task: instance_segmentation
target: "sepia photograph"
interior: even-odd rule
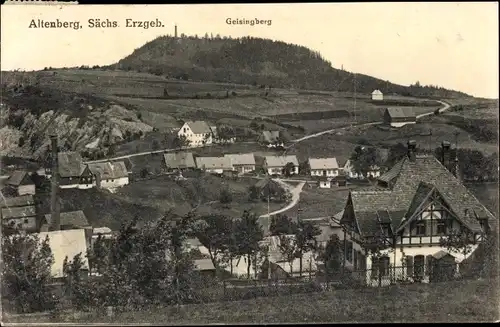
[[[452,2],[232,4],[96,5],[5,1],[1,8],[0,179],[1,324],[6,326],[107,325],[158,325],[499,322],[499,65],[498,2]]]

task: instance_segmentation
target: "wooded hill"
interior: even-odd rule
[[[171,36],[161,36],[147,43],[117,63],[103,68],[110,68],[146,72],[184,80],[222,82],[242,84],[265,85],[275,87],[350,92],[354,91],[354,73],[334,68],[331,63],[323,58],[320,53],[298,45],[266,39],[247,37],[235,39],[217,36],[212,38],[206,34],[204,38],[183,35],[176,39]],[[433,86],[422,86],[418,82],[411,86],[404,86],[391,83],[387,81],[362,74],[356,74],[356,90],[361,93],[369,93],[379,88],[383,93],[432,98],[448,98],[469,96],[464,93]]]

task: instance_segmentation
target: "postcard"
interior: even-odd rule
[[[498,4],[494,2],[404,3],[346,3],[111,5],[6,1],[1,11],[0,182],[2,325],[102,324],[137,325],[410,322],[498,322]]]

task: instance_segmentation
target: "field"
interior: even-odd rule
[[[173,325],[218,323],[225,324],[251,323],[256,324],[283,323],[331,323],[378,322],[385,323],[400,322],[404,323],[473,322],[492,322],[498,319],[498,281],[485,279],[480,281],[463,281],[429,284],[416,284],[404,286],[391,286],[378,289],[365,289],[337,290],[329,292],[260,298],[241,301],[188,305],[180,307],[166,307],[145,311],[123,312],[114,317],[95,317],[91,315],[78,318],[68,317],[67,322],[82,323],[141,323]],[[4,322],[52,322],[48,316],[42,317],[32,316],[12,318],[4,316]]]
[[[196,173],[184,180],[176,181],[168,176],[161,176],[149,179],[137,181],[121,188],[115,195],[127,201],[135,201],[152,207],[164,212],[170,209],[179,214],[185,214],[197,206],[196,212],[201,215],[217,212],[226,214],[232,217],[237,217],[245,210],[249,210],[259,215],[267,213],[267,202],[250,202],[248,198],[248,188],[258,181],[253,178],[242,178],[234,179],[214,176],[209,174]],[[219,203],[219,197],[223,189],[228,189],[232,196],[232,202],[226,206]],[[271,211],[277,210],[287,204],[271,203],[270,206]]]

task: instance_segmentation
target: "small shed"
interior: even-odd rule
[[[383,99],[383,93],[379,90],[377,89],[372,92],[372,100],[377,101],[382,101]]]

